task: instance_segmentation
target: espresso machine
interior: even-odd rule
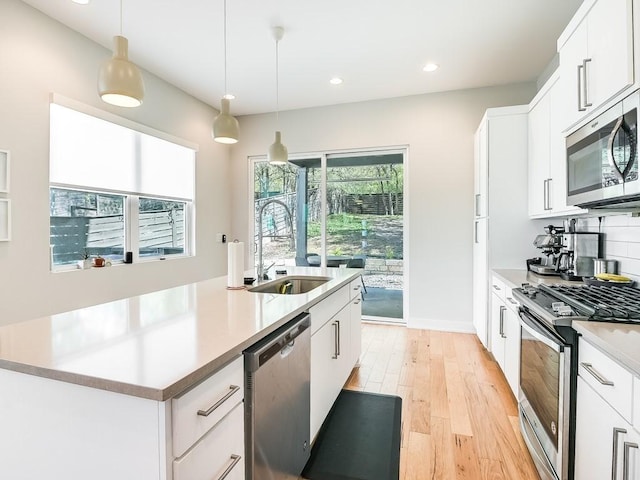
[[[601,257],[603,238],[602,234],[595,232],[575,232],[572,227],[570,231],[562,234],[562,246],[560,255],[558,259],[558,266],[561,273],[561,278],[568,280],[575,280],[579,281],[586,277],[592,277],[594,274],[594,260]]]
[[[535,247],[541,249],[543,256],[527,259],[527,270],[542,275],[560,275],[560,259],[562,254],[564,227],[558,227],[551,225],[544,227],[545,234],[537,235],[533,243]]]

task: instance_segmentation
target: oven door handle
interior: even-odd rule
[[[536,339],[555,351],[559,353],[564,352],[564,344],[554,338],[551,333],[543,330],[531,320],[531,316],[527,312],[520,309],[519,313],[521,320],[521,327]]]

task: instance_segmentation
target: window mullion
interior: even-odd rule
[[[139,258],[139,197],[135,195],[129,195],[127,198],[127,226],[125,236],[126,251],[132,251],[132,258],[133,262],[137,262]]]

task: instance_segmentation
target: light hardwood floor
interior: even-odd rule
[[[410,329],[403,327],[364,323],[361,365],[353,371],[346,388],[397,395],[403,398],[403,415],[400,480],[449,480],[540,480],[519,431],[516,401],[496,363],[474,335]]]

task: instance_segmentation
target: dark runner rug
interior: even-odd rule
[[[342,390],[335,402],[320,430],[308,461],[302,474],[304,478],[311,480],[398,480],[399,476],[402,398],[395,396],[367,393],[358,391]]]

